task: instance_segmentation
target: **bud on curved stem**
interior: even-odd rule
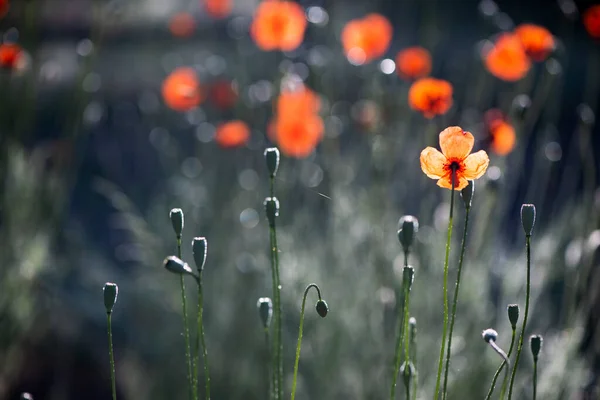
[[[509,372],[510,366],[510,361],[507,355],[496,343],[498,335],[496,331],[492,329],[487,329],[482,332],[482,338],[493,348],[496,353],[502,357],[507,366],[505,373],[507,377]]]
[[[176,256],[169,256],[163,261],[163,265],[166,270],[175,274],[182,275],[189,275],[194,277],[197,283],[199,281],[199,277],[191,268],[188,264],[184,262]]]

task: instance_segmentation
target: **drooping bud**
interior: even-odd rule
[[[414,365],[410,362],[404,361],[401,366],[400,371],[403,377],[403,379],[405,386],[409,386],[412,378],[414,374]]]
[[[474,182],[473,180],[469,180],[467,186],[461,190],[461,196],[463,200],[465,207],[468,211],[471,207],[473,194],[474,194]]]
[[[320,300],[317,301],[316,306],[316,310],[319,315],[323,318],[324,318],[327,316],[328,312],[328,306],[325,300],[320,299]]]
[[[403,267],[403,284],[407,284],[408,286],[408,290],[410,291],[412,285],[414,280],[414,269],[412,266],[408,265]]]
[[[259,316],[265,329],[269,327],[271,322],[273,311],[273,307],[272,300],[268,297],[263,297],[258,299],[257,303],[257,307],[259,314]]]
[[[183,211],[179,208],[173,208],[170,212],[170,214],[169,214],[174,231],[177,237],[177,238],[181,238],[182,232],[184,225],[184,216]]]
[[[276,218],[279,216],[279,200],[275,197],[266,197],[264,204],[267,217],[270,227],[274,227]]]
[[[193,257],[197,268],[198,272],[202,272],[206,260],[207,252],[207,242],[206,238],[202,237],[195,237],[192,242]]]
[[[507,309],[508,311],[508,317],[511,324],[512,329],[515,331],[519,316],[519,308],[518,304],[510,304]]]
[[[521,220],[523,228],[525,232],[526,236],[531,236],[533,228],[535,223],[536,215],[536,207],[532,204],[523,204],[521,208]]]
[[[177,257],[175,256],[168,256],[163,262],[163,266],[169,271],[176,274],[188,274],[193,275],[193,272],[189,265]]]
[[[413,216],[409,215],[405,215],[400,218],[398,226],[398,231],[397,233],[399,241],[401,244],[405,253],[408,253],[412,244],[414,240],[415,235],[418,231],[419,226],[417,218]]]
[[[537,362],[538,358],[543,342],[543,337],[540,335],[532,335],[530,338],[530,343],[531,351],[533,356],[534,362]]]
[[[498,333],[493,329],[487,329],[482,332],[482,337],[486,343],[489,343],[490,341],[494,341],[494,343],[497,339]]]
[[[118,294],[118,287],[116,283],[107,282],[104,286],[103,291],[104,299],[104,303],[107,313],[111,313],[116,302]]]
[[[277,147],[272,147],[266,149],[264,153],[266,164],[270,174],[270,177],[273,178],[276,176],[278,170],[280,158],[280,153]]]

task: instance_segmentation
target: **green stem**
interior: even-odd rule
[[[410,381],[409,383],[405,385],[406,395],[406,400],[410,400],[410,394],[411,390],[410,385]],[[407,365],[409,365],[408,363]]]
[[[500,366],[497,370],[494,376],[489,390],[485,400],[490,400],[495,387],[496,382],[501,372],[506,365],[506,361],[503,361]],[[511,358],[510,357],[512,353],[516,336],[516,329],[512,329],[512,334],[511,341],[508,353],[507,352],[507,357]],[[503,399],[506,385],[507,379],[508,374],[505,375],[501,389],[500,399]]]
[[[112,399],[115,400],[117,399],[116,390],[115,363],[114,360],[114,354],[112,336],[111,313],[107,313],[107,325],[108,335],[109,347],[110,367],[111,381],[112,395]]]
[[[275,387],[274,377],[271,373],[270,369],[270,357],[271,359],[270,351],[269,328],[265,326],[264,330],[265,338],[266,364],[267,388],[268,398],[273,400],[274,395],[273,391]]]
[[[454,189],[455,185],[454,170],[453,172],[451,194],[451,199],[447,235],[447,239],[445,253],[444,269],[443,288],[443,293],[444,315],[442,335],[441,345],[435,391],[434,394],[434,400],[437,399],[439,393],[445,346],[446,340],[448,320],[448,300],[447,291],[448,271],[450,247],[451,241],[453,222]]]
[[[533,372],[533,400],[536,400],[537,388],[537,360],[534,361]]]
[[[526,235],[527,278],[526,289],[526,301],[525,310],[521,334],[520,335],[515,364],[513,368],[510,382],[508,399],[511,400],[512,396],[514,382],[523,345],[527,321],[528,317],[530,298],[531,274],[531,262],[530,243],[531,235]]]
[[[299,329],[295,360],[293,378],[291,397],[291,400],[295,399],[296,386],[297,382],[297,375],[300,355],[301,345],[303,333],[303,328],[305,305],[308,292],[311,288],[315,288],[317,292],[319,301],[323,300],[322,299],[321,294],[319,287],[315,284],[311,282],[306,288],[304,292],[301,310]]]
[[[185,287],[184,276],[180,274],[180,282],[182,302],[182,306],[184,329],[186,359],[190,397],[196,400],[198,399],[197,386],[196,380],[192,374],[192,361],[190,343],[190,337],[187,313],[187,304]],[[177,246],[178,256],[181,260],[181,239],[180,235],[177,239]]]
[[[194,371],[196,391],[196,396],[198,396],[197,386],[200,345],[201,344],[204,364],[205,384],[205,399],[210,400],[210,380],[208,356],[205,340],[205,334],[203,324],[203,298],[202,281],[201,274],[198,283],[198,305],[197,324],[196,347],[196,359],[194,363]]]
[[[392,382],[390,390],[390,400],[394,400],[398,376],[401,364],[401,360],[402,346],[404,342],[405,335],[408,330],[407,327],[408,320],[407,316],[408,312],[408,282],[403,282],[403,289],[402,306],[398,308],[398,329],[397,327],[398,334],[396,342]],[[404,266],[408,266],[408,252],[404,252]],[[403,315],[399,315],[401,311]]]
[[[443,392],[443,399],[446,399],[447,389],[447,384],[449,369],[451,354],[451,350],[452,338],[455,320],[461,276],[465,251],[470,211],[470,206],[467,206],[465,214],[465,221],[463,234],[457,275],[454,294],[448,340],[448,345],[446,359],[442,394]]]

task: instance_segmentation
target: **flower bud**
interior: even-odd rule
[[[486,343],[489,343],[491,341],[496,341],[498,335],[496,331],[492,329],[487,329],[482,332],[482,337]]]
[[[409,285],[408,286],[408,290],[410,291],[412,285],[414,280],[414,269],[412,266],[408,265],[403,267],[403,284]]]
[[[175,256],[168,256],[163,262],[163,266],[169,271],[176,274],[187,274],[194,275],[192,270],[187,263],[183,262],[182,260]]]
[[[461,196],[463,200],[466,209],[468,210],[471,208],[473,193],[474,195],[474,182],[473,180],[469,180],[467,186],[461,190]]]
[[[207,254],[207,242],[206,238],[202,237],[195,237],[192,242],[193,257],[197,268],[198,272],[202,272],[205,262]]]
[[[264,204],[266,213],[269,223],[270,227],[274,227],[275,225],[275,220],[278,215],[279,217],[279,202],[277,198],[275,197],[267,197],[265,200]]]
[[[539,353],[541,349],[543,342],[543,337],[540,335],[532,335],[530,338],[530,346],[534,361],[537,362]]]
[[[518,304],[510,304],[507,309],[508,311],[508,317],[511,324],[512,329],[515,331],[519,316],[519,308]]]
[[[328,312],[328,306],[325,300],[320,299],[316,304],[316,310],[319,315],[323,318],[324,318],[327,316]]]
[[[103,289],[104,298],[104,302],[107,313],[111,313],[116,302],[118,294],[118,287],[116,283],[106,282]]]
[[[29,393],[27,392],[25,392],[20,395],[20,400],[33,400],[33,396]]]
[[[521,220],[523,228],[525,232],[526,236],[531,236],[533,228],[535,223],[536,215],[536,207],[532,204],[523,204],[521,208]]]
[[[410,384],[410,382],[414,374],[414,366],[412,362],[404,361],[401,366],[400,371],[403,377],[403,379],[405,386],[411,385]]]
[[[415,234],[418,232],[418,228],[419,226],[417,218],[409,215],[404,215],[406,216],[401,217],[399,221],[397,234],[399,241],[403,247],[404,252],[406,253],[409,251],[414,239]]]
[[[413,342],[415,340],[417,332],[417,322],[415,318],[414,317],[410,317],[409,320],[409,337],[411,342]]]
[[[271,147],[266,149],[264,153],[265,161],[271,177],[273,179],[276,175],[278,170],[280,158],[280,154],[279,150],[275,147]]]
[[[257,308],[259,313],[259,316],[265,329],[269,327],[271,322],[273,311],[273,306],[272,301],[269,297],[258,298],[257,304]]]
[[[182,232],[184,225],[184,216],[183,211],[179,208],[173,208],[170,212],[170,214],[169,214],[174,231],[177,237],[177,238],[181,238]]]

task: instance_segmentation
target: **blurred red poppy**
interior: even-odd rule
[[[194,19],[192,15],[184,12],[176,14],[170,19],[169,24],[169,29],[173,36],[184,38],[190,37],[194,32],[196,28],[196,24]]]
[[[255,43],[261,50],[268,51],[274,50],[291,51],[299,47],[303,40],[307,23],[303,8],[295,2],[274,0],[265,0],[259,4],[256,10],[253,21],[250,28],[250,33]]]
[[[584,12],[583,17],[583,23],[589,35],[594,38],[600,39],[600,4],[598,4],[590,7]]]
[[[239,96],[236,88],[232,82],[225,80],[220,80],[215,82],[210,86],[209,93],[209,98],[212,103],[218,108],[222,110],[228,109],[234,106],[237,101]]]
[[[232,8],[232,0],[201,0],[204,4],[204,8],[209,15],[213,18],[217,19],[221,19],[225,18],[231,14]]]
[[[227,148],[240,147],[247,143],[250,137],[250,130],[245,122],[238,120],[234,120],[232,121],[226,122],[219,125],[216,130],[215,141],[222,147]]]
[[[387,18],[380,14],[372,13],[361,19],[357,19],[349,21],[342,30],[341,39],[345,54],[349,61],[356,65],[360,65],[371,62],[385,54],[391,42],[393,31],[393,27]]]
[[[409,89],[408,98],[409,106],[413,109],[421,112],[427,118],[432,118],[436,115],[441,115],[446,113],[451,107],[453,102],[452,98],[453,90],[452,86],[448,81],[432,78],[421,78],[413,83]]]
[[[0,18],[4,17],[7,14],[10,7],[9,0],[0,0]]]
[[[507,81],[516,81],[524,77],[529,70],[531,64],[519,37],[514,34],[502,34],[497,40],[493,47],[486,52],[483,56],[486,67],[490,73],[500,79]]]
[[[400,51],[396,57],[397,74],[403,79],[408,80],[412,80],[424,77],[430,74],[432,61],[430,53],[425,49],[416,45],[415,47],[410,47]]]
[[[13,70],[18,68],[19,65],[24,58],[24,54],[22,49],[19,45],[12,43],[5,43],[0,45],[0,67]]]
[[[180,67],[172,72],[163,82],[162,87],[162,93],[165,104],[174,110],[179,111],[187,111],[196,107],[203,101],[203,93],[196,73],[192,68],[184,67]]]
[[[515,33],[519,39],[528,56],[534,60],[540,62],[545,60],[555,48],[555,41],[553,35],[545,28],[541,26],[532,24],[521,24],[515,29]]]
[[[514,127],[507,120],[501,111],[497,109],[491,109],[486,112],[484,116],[484,123],[490,139],[490,149],[495,153],[501,156],[504,156],[508,154],[514,149],[516,142],[516,135]]]

